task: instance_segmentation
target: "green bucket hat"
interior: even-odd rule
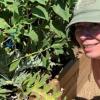
[[[76,23],[83,22],[89,22],[100,23],[100,0],[78,0],[75,6],[73,14],[73,17],[69,24],[68,23],[67,28]]]

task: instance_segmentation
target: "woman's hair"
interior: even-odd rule
[[[69,30],[69,37],[70,37],[73,44],[79,47],[80,47],[80,46],[76,39],[75,34],[75,25],[72,25]]]

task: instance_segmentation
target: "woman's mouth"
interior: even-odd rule
[[[94,44],[89,44],[83,45],[84,49],[86,47],[92,47],[97,45],[98,44],[100,43],[96,43]]]
[[[85,52],[89,52],[93,50],[93,48],[99,44],[100,43],[96,43],[94,44],[84,44],[83,47]]]

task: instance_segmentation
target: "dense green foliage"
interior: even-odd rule
[[[27,100],[30,93],[33,91],[37,94],[35,94],[39,100],[39,95],[43,95],[38,91],[43,90],[45,95],[45,100],[49,100],[47,97],[50,98],[48,93],[51,89],[52,90],[52,85],[50,89],[47,83],[47,80],[51,79],[50,78],[55,76],[56,75],[53,76],[53,69],[59,69],[59,67],[61,71],[62,66],[70,59],[74,57],[72,49],[72,45],[70,44],[70,40],[68,36],[68,32],[66,32],[66,26],[68,23],[71,16],[71,9],[73,8],[74,0],[21,0],[0,0],[0,100],[15,100],[14,97],[17,100]],[[50,97],[53,99],[49,99],[52,100],[56,100],[60,94],[58,93],[55,89],[52,91],[56,91],[57,92],[52,92],[53,97]]]

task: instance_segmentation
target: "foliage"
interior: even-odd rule
[[[44,91],[45,97],[48,93],[47,92],[49,91],[47,82],[46,81],[52,77],[53,77],[52,73],[54,67],[58,68],[62,69],[61,68],[69,59],[73,59],[74,55],[72,49],[72,45],[70,44],[70,40],[68,36],[68,32],[65,31],[65,28],[71,16],[70,11],[72,1],[70,0],[18,0],[0,0],[0,77],[0,94],[2,100],[7,99],[8,96],[12,96],[14,94],[11,94],[15,92],[14,97],[20,98],[21,97],[25,100],[28,96],[33,90],[38,96],[39,92],[42,96],[40,88]],[[53,98],[55,97],[54,94],[58,96],[57,92],[53,94]],[[36,76],[39,71],[40,73],[36,78]],[[44,75],[49,75],[49,77],[48,78]],[[7,88],[9,87],[13,88],[11,89]]]
[[[41,77],[39,72],[37,73],[36,73],[33,75],[29,73],[28,74],[26,73],[22,73],[18,76],[17,77],[13,77],[13,79],[8,81],[8,80],[1,79],[0,82],[0,87],[1,85],[2,89],[0,89],[0,96],[5,98],[6,100],[5,95],[7,98],[7,100],[14,100],[12,99],[21,100],[27,100],[31,92],[33,93],[31,95],[35,94],[33,95],[37,97],[34,98],[41,100],[40,99],[42,96],[43,100],[55,100],[62,94],[55,88],[54,90],[54,86],[50,85],[52,84],[47,84],[46,81],[47,80],[49,76],[47,75],[43,75],[42,73]],[[50,95],[50,91],[52,90],[52,95]]]

